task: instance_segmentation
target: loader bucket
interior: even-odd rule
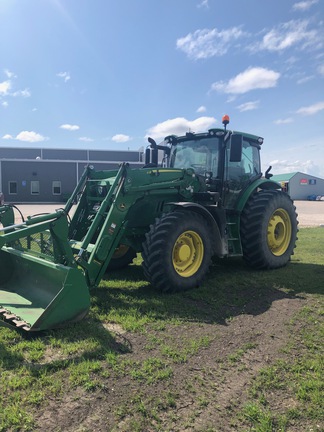
[[[87,314],[90,304],[90,294],[83,274],[80,269],[65,266],[9,248],[3,248],[0,252],[0,324],[21,328],[27,331],[36,331],[62,327],[68,323],[80,320]]]

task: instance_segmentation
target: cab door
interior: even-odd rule
[[[231,160],[231,144],[230,140],[226,145],[225,160],[224,181],[225,189],[224,199],[226,208],[233,208],[240,194],[255,178],[260,177],[260,158],[259,153],[260,145],[243,137],[242,138],[242,151],[240,157],[235,157],[235,161]]]

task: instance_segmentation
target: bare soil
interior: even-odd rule
[[[102,432],[111,431],[221,431],[228,432],[246,429],[234,415],[248,401],[248,390],[253,379],[261,369],[272,364],[276,360],[284,355],[280,350],[287,345],[289,333],[287,324],[296,312],[308,301],[304,298],[290,297],[274,289],[266,298],[261,298],[256,294],[245,306],[245,311],[231,319],[219,317],[220,324],[195,323],[168,327],[161,332],[152,330],[146,334],[124,333],[115,333],[116,337],[127,339],[131,351],[124,356],[130,361],[138,361],[140,365],[147,359],[161,356],[159,347],[147,351],[148,335],[176,342],[181,345],[181,339],[207,336],[211,341],[210,345],[191,357],[185,363],[172,363],[173,374],[171,379],[158,381],[151,384],[136,381],[128,373],[121,377],[112,370],[109,377],[102,380],[102,388],[90,393],[79,389],[63,395],[61,399],[49,400],[46,408],[39,411],[37,421],[38,427],[34,430],[43,431],[46,424],[46,431],[69,431],[73,432],[96,431]],[[171,404],[167,403],[166,395],[173,396],[175,401]],[[158,410],[156,422],[152,418],[154,410]],[[244,352],[240,351],[244,346],[251,347]],[[134,428],[138,424],[140,428]]]

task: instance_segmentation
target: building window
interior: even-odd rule
[[[61,195],[61,181],[53,181],[52,184],[52,191],[53,195]]]
[[[41,192],[40,191],[39,181],[31,181],[31,194],[33,195],[37,195]]]
[[[12,195],[16,195],[17,193],[17,182],[15,181],[9,181],[9,194]]]

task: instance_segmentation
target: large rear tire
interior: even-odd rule
[[[208,271],[211,262],[212,250],[212,242],[207,222],[204,217],[194,212],[177,210],[171,213],[162,215],[161,219],[156,219],[155,223],[151,225],[149,231],[146,235],[146,240],[143,244],[142,263],[145,275],[151,284],[158,290],[163,292],[174,291],[180,291],[198,287]]]
[[[256,268],[263,269],[270,269],[282,267],[288,263],[296,245],[298,226],[296,210],[291,199],[286,193],[276,190],[263,190],[252,195],[248,201],[242,213],[241,220],[241,239],[244,259],[250,265]]]

